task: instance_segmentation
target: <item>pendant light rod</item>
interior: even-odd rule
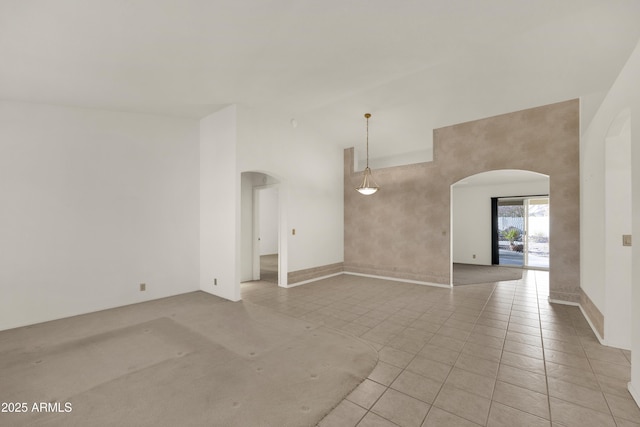
[[[369,113],[365,113],[364,116],[366,119],[366,167],[368,170],[369,166],[369,119],[372,115]]]
[[[370,113],[366,113],[364,116],[366,120],[366,167],[363,174],[363,180],[361,185],[356,188],[356,191],[364,195],[371,195],[377,192],[379,188],[372,175],[371,170],[369,167],[369,119],[372,115]]]

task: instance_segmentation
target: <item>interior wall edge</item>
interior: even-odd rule
[[[581,289],[581,297],[580,306],[583,311],[583,313],[594,331],[594,332],[600,341],[604,341],[605,337],[604,329],[605,319],[604,315],[592,301],[584,290]]]

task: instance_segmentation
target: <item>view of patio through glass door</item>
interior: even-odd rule
[[[530,197],[498,198],[494,212],[494,229],[497,235],[494,241],[494,253],[498,254],[497,264],[545,269],[549,269],[549,198],[545,196]]]

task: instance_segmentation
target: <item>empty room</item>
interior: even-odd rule
[[[640,235],[640,7],[638,0],[446,1],[411,2],[367,1],[213,0],[159,1],[0,0],[0,426],[263,426],[267,427],[640,426],[640,252],[633,250],[633,235]]]

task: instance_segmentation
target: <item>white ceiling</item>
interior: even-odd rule
[[[364,112],[373,113],[370,125],[371,156],[380,158],[412,152],[411,157],[429,156],[434,128],[560,101],[581,97],[584,128],[640,38],[640,0],[320,0],[0,0],[0,99],[151,113],[198,118],[232,103],[275,111],[317,131],[339,147],[364,145]]]

